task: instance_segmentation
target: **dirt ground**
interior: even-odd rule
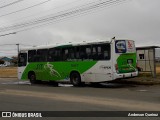
[[[157,73],[159,73],[160,75],[160,67],[157,67],[156,69]]]
[[[17,67],[0,67],[0,77],[17,77]]]

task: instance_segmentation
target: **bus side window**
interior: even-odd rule
[[[37,62],[46,62],[47,61],[47,57],[48,49],[39,49],[41,50],[37,50]]]
[[[92,56],[93,60],[97,60],[97,46],[93,46],[92,49]]]
[[[76,59],[80,59],[80,47],[76,46],[75,49],[75,57]]]
[[[80,49],[80,59],[84,60],[87,59],[86,46],[81,46]]]
[[[68,55],[68,59],[73,60],[71,59],[75,59],[75,48],[73,47],[69,47],[68,50],[69,50],[68,53],[69,51]]]
[[[56,50],[52,48],[48,50],[48,52],[47,61],[51,62],[54,61],[55,51]]]
[[[36,62],[36,50],[29,50],[28,53],[28,62]]]
[[[93,60],[109,60],[110,58],[110,45],[109,44],[103,45],[105,44],[100,44],[98,45],[94,45],[92,48],[92,54]]]
[[[62,57],[60,56],[62,56],[61,49],[60,48],[56,48],[55,51],[54,57],[54,61],[62,61]]]
[[[86,46],[86,51],[87,59],[92,59],[92,55],[91,52],[92,54],[91,46]]]
[[[100,45],[101,46],[97,46],[97,52],[98,54],[97,59],[100,60],[104,60],[104,54],[102,50],[102,46]]]
[[[68,48],[64,48],[63,50],[62,48],[62,59],[63,61],[67,61],[68,57],[69,57],[69,53]]]
[[[104,59],[106,60],[110,60],[110,56],[111,52],[110,48],[110,44],[105,45],[101,46],[103,47],[104,55]]]

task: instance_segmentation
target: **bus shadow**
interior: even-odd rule
[[[110,83],[111,82],[101,83],[93,83],[83,84],[82,86],[76,87],[69,83],[59,83],[49,82],[43,81],[35,83],[37,84],[32,84],[28,81],[29,82],[17,82],[13,84],[28,85],[34,86],[45,87],[67,87],[82,88],[86,87],[95,88],[108,88],[112,89],[121,88],[130,88],[137,87],[137,85],[133,84],[116,83],[114,82],[113,84],[112,82]]]
[[[121,88],[125,88],[138,87],[135,85],[131,84],[127,84],[113,83],[101,83],[97,84],[91,84],[87,85],[88,87],[99,88],[108,88],[112,89]]]

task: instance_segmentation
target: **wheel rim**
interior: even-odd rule
[[[77,75],[74,75],[73,78],[73,82],[74,84],[78,84],[79,79]]]
[[[31,83],[35,83],[35,79],[36,79],[34,74],[33,73],[30,77],[30,81]]]
[[[33,75],[31,75],[31,80],[34,81],[35,80],[35,76]]]

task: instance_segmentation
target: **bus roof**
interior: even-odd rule
[[[57,48],[61,48],[69,46],[75,46],[86,45],[97,44],[108,43],[112,43],[112,40],[117,40],[115,39],[106,39],[108,40],[103,40],[89,41],[75,42],[62,43],[58,43],[54,44],[46,45],[35,46],[28,48],[21,49],[21,51],[26,51],[31,50],[42,49]],[[120,40],[128,40],[126,39],[117,39]]]
[[[59,43],[47,45],[33,46],[33,47],[21,49],[21,51],[33,50],[38,49],[47,49],[45,48],[49,49],[47,48],[53,48],[58,47],[56,48],[60,47],[58,48],[69,46],[76,46],[83,45],[98,44],[105,43],[109,43],[112,41],[108,40],[109,41],[105,40],[97,40],[95,41],[88,41],[76,42],[72,43],[74,42],[63,43]]]

